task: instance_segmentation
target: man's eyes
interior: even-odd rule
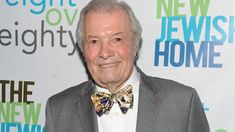
[[[91,40],[91,43],[94,44],[98,42],[97,40]]]
[[[89,40],[89,42],[88,40],[89,44],[97,44],[98,42],[98,40]]]
[[[88,39],[87,42],[88,46],[94,46],[99,44],[108,43],[112,45],[112,44],[116,44],[114,45],[119,44],[123,41],[123,38],[121,37],[115,37],[111,39],[106,42],[107,41],[103,41],[98,39]]]
[[[113,42],[118,42],[122,41],[122,38],[118,37],[117,37],[113,39],[115,41]]]

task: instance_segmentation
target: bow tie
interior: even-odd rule
[[[117,93],[110,94],[102,92],[98,92],[92,95],[91,98],[93,103],[95,107],[96,112],[99,117],[103,115],[104,114],[108,114],[114,103],[118,103],[119,106],[123,114],[126,114],[128,110],[128,109],[133,107],[133,98],[132,87],[133,86],[129,85],[119,91],[115,92]]]

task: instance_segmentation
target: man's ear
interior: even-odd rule
[[[135,55],[134,53],[135,57],[135,62],[134,62],[135,64],[137,60],[138,60],[141,47],[142,47],[142,37],[141,40],[140,40],[138,45],[137,43],[135,47],[134,51],[135,49]]]

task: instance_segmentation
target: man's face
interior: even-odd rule
[[[88,69],[91,74],[94,81],[100,86],[108,89],[112,92],[116,91],[128,78],[132,70],[136,52],[133,36],[131,31],[128,17],[123,10],[114,10],[110,13],[94,12],[92,11],[86,14],[84,22],[84,31],[85,35],[84,42],[85,40],[84,47],[84,55],[85,59]]]

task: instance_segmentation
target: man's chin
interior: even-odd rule
[[[104,78],[101,80],[99,81],[103,84],[101,85],[110,86],[114,85],[119,81],[116,81],[118,80],[111,77],[106,76],[108,77]]]

